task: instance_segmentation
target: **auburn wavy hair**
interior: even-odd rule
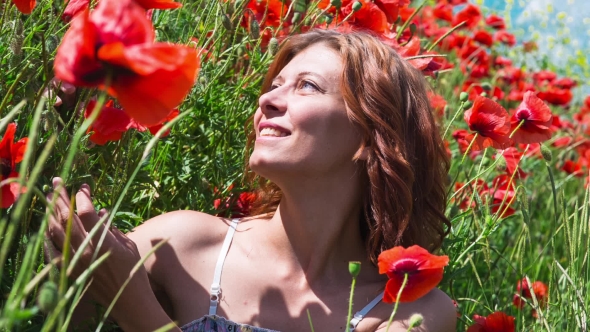
[[[376,37],[364,32],[343,33],[332,30],[313,30],[306,33],[291,36],[282,43],[263,81],[262,93],[268,91],[273,80],[286,65],[299,53],[314,44],[322,43],[341,55],[344,65],[342,78],[340,84],[349,119],[358,127],[363,139],[362,145],[369,148],[368,158],[363,162],[366,176],[359,226],[370,260],[376,265],[378,256],[382,251],[398,245],[408,246],[417,244],[431,251],[440,248],[443,239],[450,230],[450,223],[444,214],[449,160],[429,103],[427,92],[428,85],[422,74]],[[274,214],[282,195],[280,189],[270,181],[255,174],[246,163],[246,182],[257,189],[257,199],[252,209],[252,215],[265,214],[270,217]],[[251,117],[246,126],[248,137],[246,158],[251,153],[255,139],[255,132]]]

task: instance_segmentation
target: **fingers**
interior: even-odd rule
[[[91,197],[90,188],[87,184],[83,184],[79,190],[76,195],[76,203],[77,213],[84,228],[87,232],[91,230],[101,217],[96,213]]]

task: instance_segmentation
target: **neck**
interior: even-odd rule
[[[311,179],[291,178],[290,183],[280,183],[283,196],[281,202],[269,225],[269,247],[284,258],[287,266],[282,267],[291,275],[304,275],[306,282],[310,284],[323,278],[331,280],[338,276],[348,275],[348,262],[352,260],[363,262],[366,267],[369,263],[359,229],[359,219],[361,211],[361,180],[357,173],[356,176],[325,176]]]

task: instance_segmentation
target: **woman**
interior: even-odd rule
[[[387,279],[378,273],[375,260],[381,251],[396,246],[417,244],[433,251],[439,247],[449,225],[444,215],[445,184],[448,161],[427,100],[425,82],[421,74],[375,37],[362,33],[343,34],[335,31],[317,30],[289,38],[280,49],[265,78],[258,108],[253,117],[249,146],[253,146],[247,170],[251,181],[260,185],[254,217],[231,221],[193,211],[176,211],[151,219],[126,236],[116,230],[109,232],[102,251],[111,250],[111,256],[95,274],[89,292],[94,300],[104,305],[109,303],[135,263],[164,238],[167,243],[147,259],[143,269],[137,272],[115,306],[112,316],[125,331],[152,331],[174,320],[185,331],[231,331],[239,327],[232,322],[242,323],[241,330],[268,331],[254,326],[283,331],[309,331],[308,312],[316,331],[384,331],[393,306],[378,301]],[[436,289],[417,301],[400,305],[391,331],[406,331],[408,318],[415,312],[424,315],[421,331],[454,331],[456,315],[451,300],[442,292]],[[84,185],[76,196],[77,212],[72,237],[73,247],[78,247],[100,216],[94,212],[88,186]],[[55,216],[50,223],[49,235],[59,251],[64,237],[62,224],[69,214],[68,195],[61,189]],[[363,263],[355,291],[354,310],[363,313],[349,326],[345,326],[350,280],[346,265],[353,260]],[[61,187],[61,179],[56,179],[53,186]],[[93,250],[88,249],[87,262]]]

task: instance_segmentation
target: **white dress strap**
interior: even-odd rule
[[[354,315],[349,324],[349,332],[350,332],[354,331],[361,320],[367,315],[369,311],[375,307],[378,303],[382,301],[384,293],[385,292],[382,292],[362,309],[354,314]]]
[[[223,244],[220,252],[218,258],[215,269],[213,281],[210,290],[210,302],[209,315],[216,315],[218,305],[221,293],[220,283],[223,266],[226,257],[236,229],[239,219],[233,219],[231,222]]]

